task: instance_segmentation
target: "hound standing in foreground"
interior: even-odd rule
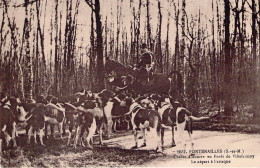
[[[180,137],[183,137],[185,129],[186,126],[187,130],[187,131],[189,135],[192,147],[193,149],[194,142],[193,144],[192,131],[192,121],[199,121],[207,119],[209,119],[209,117],[198,117],[192,116],[192,113],[185,108],[181,107],[180,103],[176,102],[172,104],[170,103],[170,99],[168,98],[163,98],[159,101],[158,106],[158,111],[162,120],[162,124],[161,137],[162,145],[163,147],[164,139],[164,129],[168,127],[172,127],[172,147],[176,146],[175,140],[174,137],[174,127],[176,127]],[[184,146],[186,146],[186,141],[181,141],[184,142]]]
[[[129,107],[129,111],[131,114],[131,122],[133,126],[134,137],[135,141],[135,146],[132,147],[132,149],[136,149],[138,146],[137,130],[138,128],[142,130],[144,142],[140,147],[142,147],[146,146],[146,130],[149,126],[150,130],[151,134],[152,134],[154,139],[157,143],[157,147],[156,150],[161,151],[162,151],[162,148],[160,140],[160,128],[161,120],[158,111],[144,108],[136,102],[131,98],[126,98],[125,101],[127,107]]]
[[[77,108],[77,109],[79,112],[79,116],[76,122],[77,127],[76,128],[76,135],[74,143],[74,148],[76,148],[78,139],[81,138],[82,140],[84,132],[87,132],[87,136],[86,140],[87,144],[87,147],[92,148],[92,147],[90,143],[91,138],[93,143],[93,136],[96,130],[99,132],[99,141],[100,145],[103,145],[102,136],[103,132],[104,120],[103,110],[101,108],[97,107],[97,105],[94,101],[88,100],[86,100],[83,105]],[[84,146],[83,142],[82,145]]]

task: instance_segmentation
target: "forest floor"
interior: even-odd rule
[[[201,131],[195,130],[193,134],[194,144],[194,150],[212,150],[207,153],[197,153],[194,155],[190,153],[191,145],[187,134],[186,134],[180,138],[176,133],[176,147],[171,147],[171,131],[166,131],[165,136],[165,147],[163,153],[158,153],[154,150],[156,145],[148,130],[147,141],[147,146],[133,151],[131,148],[134,144],[134,139],[131,131],[121,131],[113,134],[111,139],[104,141],[104,146],[95,145],[95,142],[98,142],[98,137],[94,138],[94,149],[88,149],[80,146],[76,149],[66,146],[66,137],[63,142],[61,139],[50,139],[45,141],[46,146],[42,146],[33,143],[33,139],[30,145],[26,145],[26,136],[19,136],[18,142],[19,147],[12,151],[4,151],[2,157],[0,166],[7,167],[68,167],[105,166],[113,167],[118,166],[147,166],[151,167],[158,166],[190,166],[194,167],[211,166],[260,166],[260,135],[218,131]],[[242,158],[237,159],[233,154],[241,155]],[[187,143],[184,153],[184,139]],[[143,140],[139,138],[139,142],[141,146]],[[228,153],[232,157],[226,158]],[[244,158],[250,156],[252,158]],[[211,156],[213,158],[206,158]]]

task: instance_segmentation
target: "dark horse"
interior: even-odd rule
[[[154,73],[151,79],[148,82],[146,75],[148,73],[137,69],[135,70],[131,67],[124,66],[124,65],[118,62],[113,60],[107,59],[105,65],[105,72],[106,76],[112,85],[116,87],[118,91],[119,90],[127,90],[132,91],[136,93],[143,94],[148,93],[165,94],[169,94],[175,98],[180,97],[177,95],[181,92],[182,86],[182,77],[180,73],[176,71],[172,71],[169,75],[166,75],[162,73]]]

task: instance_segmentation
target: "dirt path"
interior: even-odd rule
[[[236,167],[240,166],[247,167],[252,166],[256,167],[260,167],[260,135],[254,134],[227,133],[223,132],[201,131],[194,131],[193,137],[195,145],[192,152],[191,144],[187,135],[181,139],[176,136],[176,140],[177,146],[173,148],[170,147],[171,139],[171,132],[166,132],[165,142],[166,148],[163,153],[163,157],[159,157],[144,163],[144,166],[161,166],[159,167],[170,166],[178,167],[185,166],[195,167],[214,166],[229,166]],[[127,136],[125,137],[121,137],[111,140],[110,139],[110,143],[125,149],[130,149],[134,145],[133,136]],[[144,150],[152,150],[156,144],[153,143],[153,139],[151,137],[148,132],[147,144],[148,146],[144,148],[138,148]],[[185,139],[187,143],[186,150],[183,144],[180,143]],[[179,153],[184,150],[185,149],[186,153]],[[195,153],[194,156],[190,154]],[[140,139],[140,145],[142,142]],[[227,156],[229,154],[230,158]]]
[[[176,133],[176,147],[170,147],[171,141],[171,132],[167,131],[165,134],[165,148],[163,153],[157,153],[154,149],[156,148],[156,144],[148,131],[147,138],[147,146],[133,151],[131,148],[134,144],[134,139],[131,132],[121,132],[114,134],[112,139],[108,140],[104,140],[104,146],[94,145],[94,149],[87,149],[83,147],[79,147],[76,149],[66,146],[66,141],[61,141],[60,139],[50,140],[46,141],[46,146],[44,147],[34,144],[26,145],[26,137],[19,137],[20,147],[14,151],[9,164],[8,160],[9,154],[5,152],[0,166],[7,167],[19,167],[23,166],[30,167],[70,167],[75,166],[79,167],[92,166],[108,166],[112,167],[117,166],[147,166],[151,167],[158,166],[162,167],[166,166],[177,167],[186,166],[199,167],[208,166],[206,167],[219,166],[217,167],[230,166],[234,167],[241,166],[247,167],[250,166],[260,167],[260,135],[256,134],[248,134],[232,133],[205,131],[194,131],[193,138],[195,143],[193,152],[197,152],[201,151],[205,153],[197,153],[194,155],[190,155],[191,146],[187,135],[181,138],[178,138]],[[186,153],[179,153],[184,150],[184,145],[180,143],[187,140]],[[237,157],[252,157],[250,158],[234,158],[233,154],[240,155]],[[142,144],[143,139],[139,139],[139,145]],[[227,153],[231,158],[226,158]],[[97,143],[97,137],[93,140]],[[225,163],[218,163],[216,162],[227,162]],[[226,153],[228,148],[230,150]],[[209,156],[213,158],[206,158]]]

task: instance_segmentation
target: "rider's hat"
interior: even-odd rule
[[[144,42],[141,46],[142,50],[143,49],[147,48],[147,46]]]

